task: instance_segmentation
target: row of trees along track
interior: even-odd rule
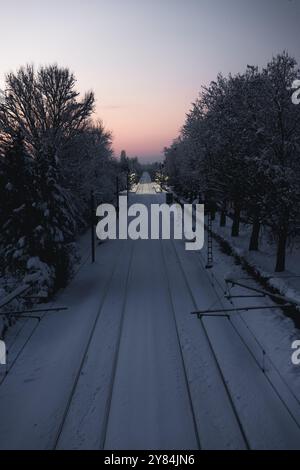
[[[5,89],[1,95],[0,108],[0,196],[1,200],[0,219],[1,230],[0,239],[0,255],[1,275],[12,274],[20,278],[27,272],[32,270],[40,273],[40,283],[44,291],[48,293],[64,285],[73,273],[77,253],[75,241],[78,234],[88,227],[90,217],[89,206],[91,190],[101,191],[103,202],[110,202],[115,200],[116,177],[124,171],[124,165],[133,171],[140,171],[137,159],[128,159],[124,151],[119,161],[113,157],[111,132],[105,129],[101,121],[92,121],[95,105],[95,98],[93,92],[88,92],[81,98],[76,88],[76,79],[69,69],[51,65],[36,69],[30,65],[8,74],[5,81]],[[120,190],[126,184],[120,175]]]
[[[300,235],[300,107],[292,103],[292,85],[298,74],[296,61],[285,52],[276,57],[261,70],[253,66],[248,66],[247,72],[226,78],[220,75],[208,87],[204,87],[188,114],[180,135],[169,148],[165,148],[166,166],[165,171],[169,178],[169,183],[175,187],[176,192],[191,200],[200,196],[201,200],[207,199],[204,195],[210,194],[210,201],[221,213],[221,225],[226,225],[226,215],[230,214],[232,218],[232,236],[238,236],[241,218],[253,227],[248,249],[258,250],[260,233],[263,227],[267,228],[269,234],[277,244],[276,272],[280,272],[285,270],[285,255],[288,242]]]

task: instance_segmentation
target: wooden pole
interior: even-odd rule
[[[117,217],[119,214],[119,178],[117,175],[116,180],[116,196],[117,200],[116,203],[116,207]]]
[[[91,255],[92,263],[96,262],[95,261],[95,229],[94,225],[95,213],[95,201],[94,192],[95,191],[91,190],[91,198],[90,203],[91,215],[90,213],[91,219]]]

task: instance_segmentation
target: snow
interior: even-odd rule
[[[259,366],[261,362],[261,355],[258,362],[251,359],[249,352],[258,356],[257,345],[253,346],[249,339],[249,335],[242,331],[238,315],[232,317],[232,322],[242,336],[243,342],[239,337],[226,318],[204,318],[203,322],[208,332],[210,340],[230,390],[251,448],[288,448],[295,446],[299,437],[295,432],[300,423],[299,404],[297,402],[298,425],[292,424],[294,438],[288,434],[287,429],[283,432],[277,422],[283,423],[285,419],[286,426],[289,428],[290,415],[285,406],[282,406],[281,399],[273,396],[272,387]],[[212,284],[208,276],[204,270],[199,272],[199,267],[195,266],[195,260],[188,256],[181,246],[181,260],[186,270],[189,274],[188,279],[198,308],[205,309],[210,309],[227,306],[222,297],[222,291],[218,285],[219,297],[213,302],[214,294],[217,282],[215,277],[216,273],[220,275],[222,269],[226,268],[220,259],[217,250],[216,266],[212,274]],[[272,311],[259,311],[255,315],[256,321],[249,322],[257,335],[260,329],[260,336],[266,335],[266,330],[270,336],[277,333],[272,342],[280,337],[282,331],[277,331],[271,321],[267,322],[262,326],[264,322],[260,317],[269,314],[269,320],[271,320]],[[290,344],[285,344],[285,349],[283,357],[286,361],[281,363],[282,369],[287,370],[291,364],[290,357]],[[269,349],[267,340],[260,339],[266,348],[271,358],[275,358]],[[199,257],[204,257],[204,252],[197,256],[202,267],[205,263]],[[242,315],[248,323],[251,314],[247,313]],[[272,408],[272,400],[276,405],[276,414]],[[298,387],[295,391],[299,399],[299,380]],[[271,363],[267,367],[272,368]]]
[[[289,391],[289,402],[292,406],[293,397],[291,396],[291,392],[296,397],[299,403],[300,397],[299,381],[300,379],[300,369],[294,366],[291,361],[291,345],[294,340],[298,339],[300,334],[293,321],[285,316],[283,312],[279,309],[275,310],[259,310],[249,312],[240,312],[232,317],[233,322],[237,326],[243,337],[258,361],[262,362],[262,351],[265,350],[267,354],[267,369],[266,374],[276,381],[276,386],[281,389],[285,389],[284,396],[287,392],[284,382],[288,385]],[[214,268],[209,274],[211,282],[222,298],[222,303],[227,308],[248,306],[250,301],[252,306],[263,306],[272,305],[272,302],[264,298],[242,299],[234,299],[229,302],[224,299],[224,293],[226,289],[225,281],[229,276],[238,279],[247,279],[246,284],[259,289],[261,286],[255,282],[250,280],[247,274],[235,261],[232,256],[229,256],[221,252],[216,241],[214,241]],[[236,287],[230,292],[234,295],[249,295],[250,291]],[[202,263],[204,263],[206,253],[203,251],[199,257]],[[214,230],[217,230],[214,225]]]
[[[47,297],[53,286],[54,268],[45,263],[41,261],[39,257],[32,257],[28,259],[26,266],[28,271],[24,278],[25,282],[31,283],[32,284],[35,280],[34,284],[35,294],[39,296],[45,296]]]
[[[106,449],[142,449],[146,446],[151,449],[198,449],[189,397],[183,378],[183,368],[172,315],[172,307],[164,283],[164,271],[160,251],[159,242],[153,241],[149,243],[142,242],[136,245],[133,260],[132,273],[128,289],[126,311],[114,384],[107,431],[104,445]],[[136,295],[137,290],[140,295]]]
[[[287,261],[286,259],[287,268],[284,273],[274,273],[274,263],[276,252],[276,245],[269,240],[268,234],[264,230],[260,238],[260,248],[258,252],[249,252],[248,249],[251,227],[241,224],[240,237],[231,237],[231,220],[227,219],[227,227],[219,227],[219,214],[217,214],[213,227],[213,231],[229,243],[232,248],[233,252],[242,257],[251,265],[260,276],[267,280],[269,286],[274,288],[284,295],[287,301],[291,301],[300,304],[300,247],[298,239],[287,251]]]
[[[90,331],[105,290],[105,285],[109,278],[112,267],[106,268],[118,258],[119,252],[114,246],[102,253],[101,260],[94,266],[85,266],[81,268],[73,282],[58,297],[52,306],[57,305],[69,306],[69,310],[65,312],[50,313],[45,315],[28,344],[24,348],[10,372],[0,387],[0,413],[1,417],[0,432],[0,448],[42,449],[51,448],[58,430],[60,420],[62,416]]]
[[[49,306],[68,306],[68,311],[46,313],[38,325],[31,320],[17,323],[10,333],[9,373],[0,384],[0,449],[198,449],[300,449],[300,369],[291,364],[291,338],[298,338],[293,323],[278,310],[261,310],[233,315],[230,322],[227,318],[198,318],[190,312],[200,309],[224,308],[231,305],[224,297],[224,276],[233,269],[236,277],[246,276],[240,266],[235,266],[233,258],[222,253],[214,243],[215,266],[211,272],[204,269],[205,252],[195,253],[184,251],[184,241],[116,240],[97,245],[97,260],[93,266],[89,259],[89,232],[80,241],[83,261],[71,283],[57,294]],[[130,194],[130,202],[163,202],[165,194],[156,193],[145,174],[135,194]],[[272,305],[268,299],[252,299],[253,304]],[[234,299],[235,306],[242,307],[246,299]],[[262,368],[262,347],[267,353]],[[32,260],[33,268],[39,260]]]

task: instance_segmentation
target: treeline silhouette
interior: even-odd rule
[[[190,200],[200,197],[210,208],[214,214],[216,210],[220,211],[220,222],[223,227],[229,214],[232,219],[232,237],[238,237],[241,219],[252,227],[248,250],[259,250],[260,234],[263,228],[277,245],[276,271],[281,272],[285,270],[287,245],[291,240],[295,241],[300,232],[300,107],[292,103],[292,86],[299,75],[296,60],[285,52],[273,58],[262,70],[255,66],[248,66],[244,73],[226,77],[219,75],[208,87],[204,87],[187,116],[179,136],[170,147],[165,149],[165,170],[176,191]]]

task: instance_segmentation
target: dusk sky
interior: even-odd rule
[[[124,148],[130,157],[136,155],[146,161],[162,158],[162,149],[176,137],[192,102],[197,97],[202,85],[208,84],[220,72],[225,74],[243,71],[247,64],[263,65],[271,59],[273,55],[286,49],[300,62],[300,0],[85,0],[14,0],[6,1],[0,0],[1,25],[0,30],[1,51],[0,56],[0,88],[4,88],[4,74],[26,63],[45,64],[56,62],[61,65],[70,67],[78,79],[78,89],[83,92],[90,89],[95,91],[97,102],[96,114],[113,133],[116,156]]]

